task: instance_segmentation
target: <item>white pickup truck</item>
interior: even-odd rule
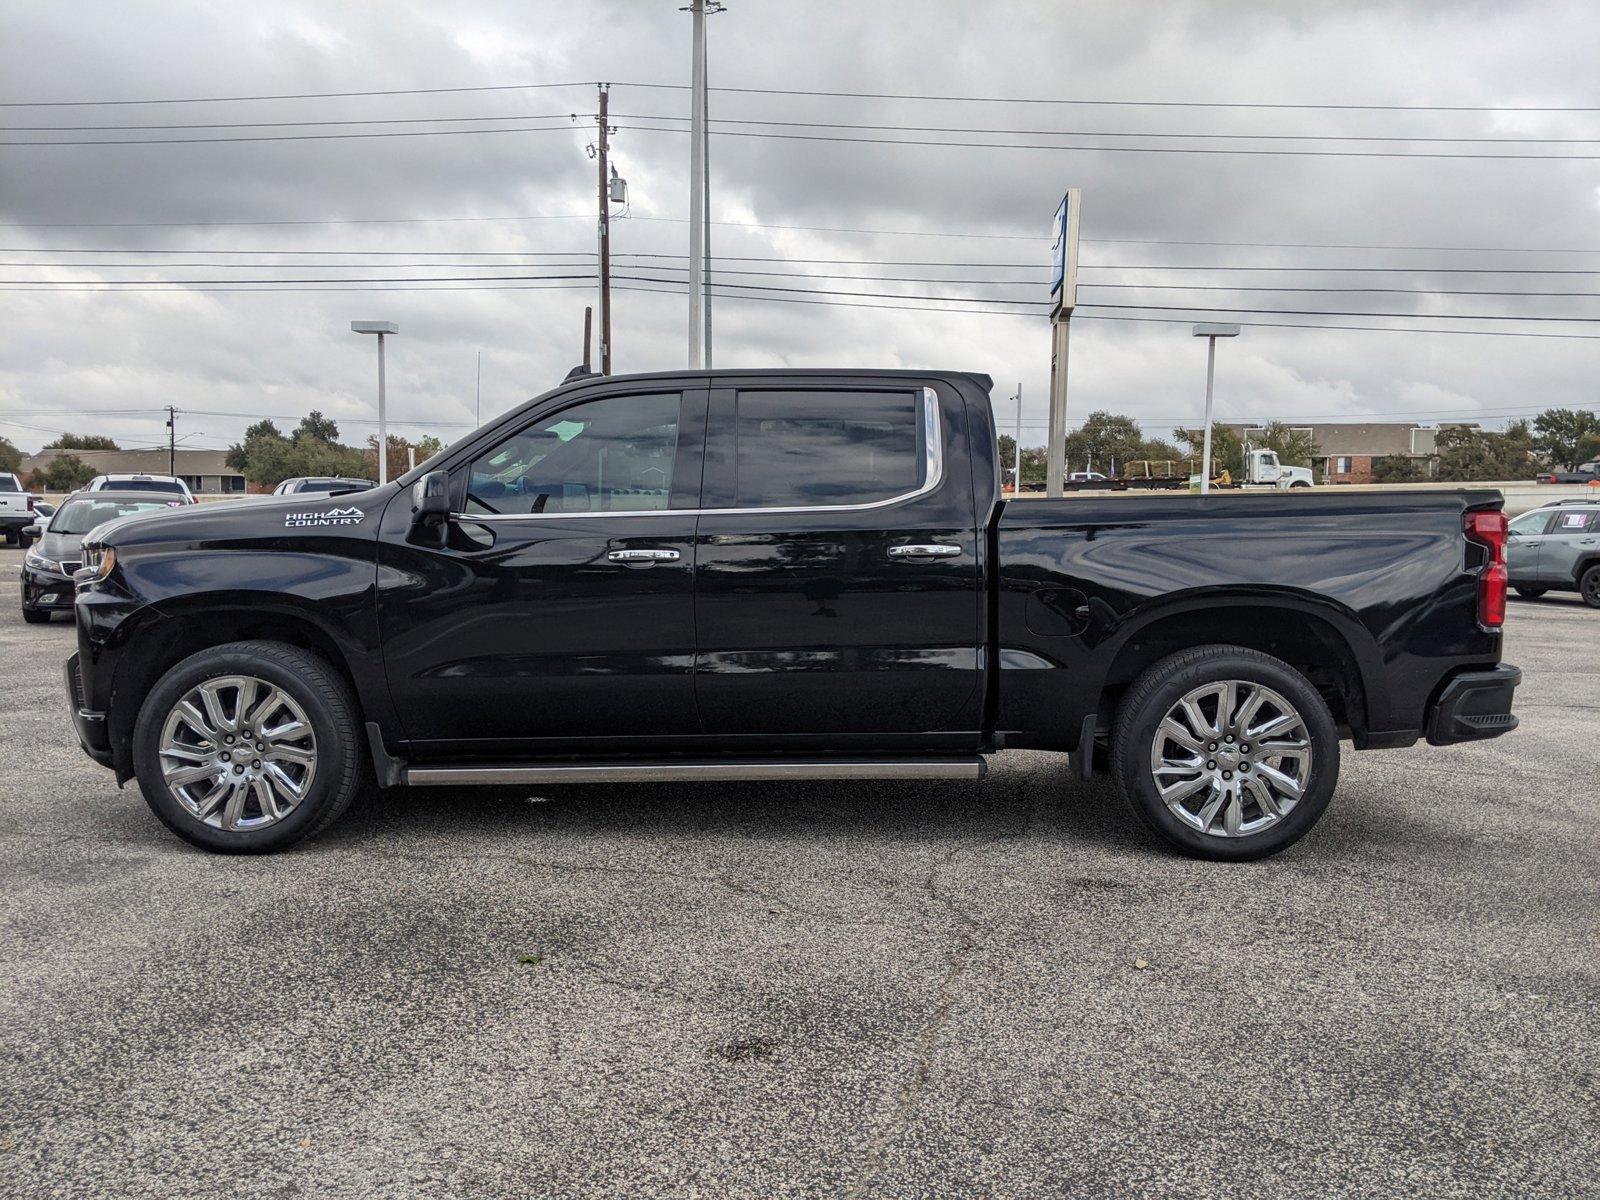
[[[7,545],[18,544],[25,549],[31,545],[32,538],[23,534],[22,530],[36,522],[33,497],[23,489],[20,478],[14,474],[0,472],[0,529]]]

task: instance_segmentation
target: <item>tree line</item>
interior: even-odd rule
[[[335,476],[376,479],[378,439],[372,434],[361,448],[340,443],[337,423],[314,409],[286,436],[271,419],[264,419],[248,426],[241,441],[232,445],[224,458],[228,466],[244,475],[248,483],[270,488],[285,479],[304,476]],[[387,475],[392,478],[407,471],[412,454],[419,463],[444,448],[440,439],[428,435],[413,441],[391,433],[386,440]]]
[[[376,479],[378,439],[370,435],[362,447],[340,443],[337,422],[313,410],[286,435],[268,418],[248,426],[241,441],[231,445],[224,458],[227,466],[244,475],[247,483],[268,489],[285,479],[302,476],[336,476]],[[101,470],[70,451],[120,451],[117,441],[104,435],[63,434],[41,449],[70,452],[58,454],[46,467],[32,469],[22,481],[25,489],[37,492],[71,492],[87,484]],[[390,479],[406,471],[413,456],[418,463],[443,449],[441,440],[428,435],[412,441],[393,433],[387,437],[387,468]],[[24,452],[0,435],[0,472],[20,474]]]
[[[1439,425],[1434,454],[1426,458],[1383,456],[1374,461],[1374,478],[1379,482],[1403,482],[1430,479],[1452,482],[1519,480],[1552,468],[1569,469],[1600,457],[1600,416],[1589,410],[1549,409],[1529,421],[1516,421],[1500,432],[1459,425]],[[1095,470],[1108,475],[1139,460],[1194,462],[1196,470],[1202,453],[1204,428],[1174,429],[1174,441],[1146,437],[1135,418],[1097,410],[1066,437],[1066,458],[1069,471]],[[1252,438],[1252,448],[1274,450],[1282,464],[1309,468],[1322,453],[1313,435],[1276,421]],[[1214,425],[1212,455],[1219,469],[1243,478],[1245,445],[1235,429]],[[1047,474],[1046,447],[1022,447],[1022,483],[1044,484]],[[1015,461],[1015,439],[1004,433],[999,437],[1002,466],[1008,477]]]

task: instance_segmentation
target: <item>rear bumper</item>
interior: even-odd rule
[[[1519,721],[1511,712],[1514,690],[1521,682],[1522,674],[1519,668],[1503,664],[1488,670],[1470,671],[1457,675],[1448,682],[1429,711],[1426,734],[1428,743],[1436,746],[1497,737],[1516,729]]]
[[[86,708],[78,654],[74,653],[65,663],[64,672],[70,715],[82,749],[94,761],[108,768],[115,766],[104,713]]]

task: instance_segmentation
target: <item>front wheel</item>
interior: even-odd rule
[[[1112,742],[1113,769],[1120,789],[1139,820],[1169,847],[1192,857],[1237,862],[1261,858],[1288,848],[1314,826],[1330,800],[1339,771],[1339,737],[1328,707],[1306,678],[1284,662],[1257,651],[1235,646],[1206,646],[1175,654],[1149,668],[1130,688],[1119,710]]]
[[[1543,596],[1549,589],[1541,587],[1534,587],[1516,586],[1515,590],[1520,597],[1530,600],[1536,600]]]
[[[282,849],[327,827],[344,811],[358,790],[361,773],[361,745],[356,703],[343,679],[322,658],[289,644],[256,641],[233,643],[201,651],[171,668],[146,696],[134,728],[133,751],[135,771],[147,803],[166,827],[191,844],[222,853],[263,853]]]
[[[1580,593],[1586,605],[1593,608],[1600,608],[1600,564],[1595,564],[1585,571],[1580,580]]]

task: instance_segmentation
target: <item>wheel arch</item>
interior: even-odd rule
[[[1382,666],[1376,643],[1353,616],[1331,603],[1294,595],[1245,597],[1203,593],[1162,607],[1100,648],[1104,666],[1096,724],[1108,730],[1124,692],[1146,669],[1177,651],[1203,645],[1237,646],[1266,653],[1283,661],[1307,677],[1327,701],[1337,724],[1349,729],[1358,740],[1370,728],[1383,728],[1387,713],[1380,682]]]
[[[144,696],[173,665],[202,650],[241,641],[272,641],[291,645],[315,654],[346,682],[362,719],[366,719],[366,699],[346,650],[330,631],[305,613],[276,605],[251,604],[241,601],[218,607],[188,608],[151,614],[128,639],[116,665],[108,714],[108,729],[119,783],[132,776],[132,736],[141,706],[139,702],[119,703],[118,699]]]

